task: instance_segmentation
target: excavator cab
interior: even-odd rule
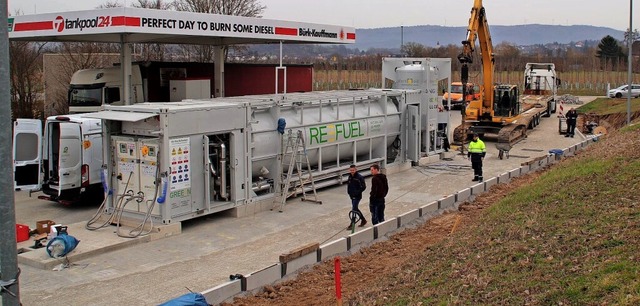
[[[515,116],[520,113],[519,92],[517,86],[513,85],[496,85],[494,88],[494,97],[493,101],[494,117],[511,117]]]

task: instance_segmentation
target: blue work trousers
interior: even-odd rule
[[[384,221],[385,199],[383,198],[370,198],[370,202],[369,206],[371,214],[372,224],[374,225],[380,223]]]
[[[351,198],[352,206],[352,211],[356,212],[358,215],[361,221],[364,220],[365,220],[365,218],[363,214],[359,209],[359,203],[361,200],[361,198]]]

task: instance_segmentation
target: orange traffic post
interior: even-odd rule
[[[335,288],[336,292],[337,304],[338,306],[342,306],[341,285],[340,263],[340,259],[339,257],[335,257],[334,261],[335,281]]]

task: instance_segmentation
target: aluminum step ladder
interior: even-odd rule
[[[283,147],[281,151],[280,164],[281,173],[279,185],[272,210],[277,207],[279,212],[283,212],[286,201],[289,197],[297,195],[298,193],[302,194],[301,201],[309,201],[321,204],[323,203],[318,198],[310,163],[308,157],[303,134],[301,130],[296,131],[295,135],[290,128],[287,134],[281,137],[287,140],[282,139]],[[306,190],[309,186],[313,194],[313,199],[308,198]],[[284,173],[285,165],[287,170],[286,174]],[[302,168],[306,165],[306,169]]]

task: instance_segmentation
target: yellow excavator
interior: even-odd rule
[[[506,152],[508,158],[508,152],[515,143],[524,138],[528,127],[533,127],[537,124],[542,112],[546,111],[546,106],[540,110],[541,105],[522,105],[519,100],[519,92],[516,85],[494,85],[494,53],[486,13],[481,0],[475,0],[472,10],[467,31],[467,39],[462,42],[463,48],[462,53],[458,55],[458,59],[462,65],[461,70],[461,79],[464,91],[469,80],[469,64],[473,63],[473,58],[476,40],[478,40],[482,63],[482,81],[479,87],[480,91],[479,98],[471,101],[462,109],[463,123],[454,129],[454,140],[458,143],[462,143],[474,133],[482,135],[486,133],[497,134],[497,141],[496,146],[499,151],[499,156],[501,160]]]

